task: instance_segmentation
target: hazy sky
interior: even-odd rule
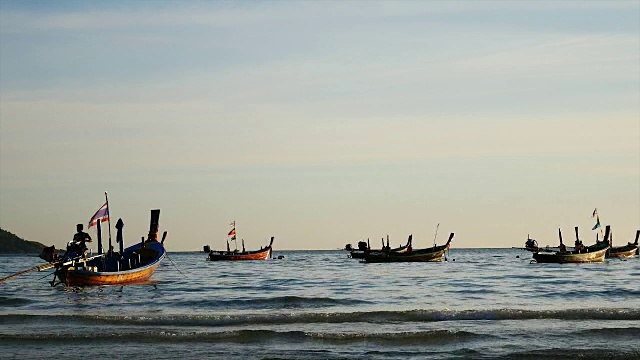
[[[5,1],[0,1],[0,226],[24,238],[61,247],[72,238],[77,223],[87,223],[109,192],[112,220],[124,219],[126,244],[131,244],[147,233],[150,208],[161,208],[161,228],[169,231],[168,250],[224,249],[230,221],[236,220],[238,236],[252,249],[265,244],[270,236],[276,236],[275,249],[333,249],[369,237],[375,247],[388,233],[394,247],[414,233],[414,248],[431,245],[439,222],[438,244],[455,231],[452,247],[521,247],[529,233],[543,245],[557,243],[557,228],[573,241],[573,226],[579,226],[586,244],[594,242],[592,211],[597,207],[603,224],[611,224],[618,244],[631,240],[640,225],[640,1],[484,1],[462,2],[430,1],[276,1],[272,2],[156,1]]]

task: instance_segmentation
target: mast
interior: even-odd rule
[[[105,198],[107,206],[107,216],[108,222],[109,246],[109,251],[111,251],[112,247],[111,227],[110,219],[109,206],[109,205],[107,193],[105,190]]]
[[[99,221],[96,223],[97,227],[97,231],[98,249],[98,254],[102,254],[103,252],[102,240],[101,227],[101,221]]]
[[[434,247],[436,247],[436,241],[439,225],[439,224],[438,222],[434,236],[434,241],[433,239]]]

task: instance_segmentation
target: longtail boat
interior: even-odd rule
[[[448,240],[444,245],[438,246],[434,245],[433,247],[415,250],[412,249],[412,239],[411,235],[408,247],[405,252],[394,252],[390,251],[380,252],[373,252],[365,255],[364,261],[368,263],[399,262],[440,262],[445,252],[450,246],[454,233],[451,233]]]
[[[624,246],[614,247],[612,246],[607,253],[607,257],[612,258],[629,258],[634,256],[638,254],[638,242],[640,235],[640,230],[637,230],[635,239],[635,243],[628,242],[628,244]]]
[[[217,251],[211,250],[209,254],[208,260],[213,261],[224,261],[247,260],[266,260],[271,256],[272,252],[272,245],[275,237],[271,237],[270,242],[268,246],[259,250],[251,251],[245,251],[243,243],[243,251],[237,251],[239,250],[231,251],[230,252],[229,247],[226,252],[222,251]]]
[[[399,253],[406,252],[410,245],[411,241],[412,235],[410,235],[406,244],[402,246],[392,249],[390,249],[389,242],[389,237],[387,234],[387,242],[385,247],[384,240],[383,238],[382,243],[382,249],[378,250],[373,250],[370,248],[369,239],[367,239],[367,242],[361,241],[358,244],[358,250],[354,250],[350,252],[350,257],[357,259],[363,259],[368,253],[385,252],[389,251]]]
[[[250,260],[265,260],[271,257],[272,253],[272,245],[275,237],[271,237],[270,242],[268,246],[259,250],[251,251],[245,251],[244,240],[242,240],[242,251],[237,250],[237,245],[235,251],[230,251],[229,240],[233,241],[237,244],[236,237],[236,222],[234,221],[229,224],[232,227],[227,236],[227,247],[226,251],[221,251],[209,250],[208,260],[213,261],[227,261]],[[205,249],[210,248],[208,245]]]
[[[162,259],[167,255],[163,244],[166,238],[167,232],[163,233],[162,241],[158,241],[158,231],[160,210],[151,210],[150,229],[146,240],[142,238],[140,242],[123,250],[123,230],[124,224],[120,218],[117,224],[117,241],[120,245],[120,252],[113,252],[111,245],[109,251],[102,256],[90,260],[78,259],[69,265],[57,267],[55,274],[60,283],[70,286],[113,285],[121,285],[146,281],[150,278]],[[98,223],[98,236],[100,241],[100,227]],[[58,284],[51,282],[54,286]]]
[[[124,224],[120,218],[116,226],[117,230],[117,240],[120,244],[120,252],[114,252],[109,237],[109,252],[102,253],[102,242],[100,221],[97,222],[98,240],[98,255],[87,256],[85,252],[68,245],[65,255],[58,257],[54,246],[45,248],[40,256],[48,262],[0,279],[0,283],[11,278],[34,271],[43,271],[55,268],[54,279],[49,283],[53,286],[61,284],[68,286],[113,285],[122,285],[146,281],[150,278],[162,259],[167,255],[163,245],[167,235],[166,230],[163,234],[162,240],[158,242],[158,223],[160,210],[151,210],[151,221],[149,233],[147,239],[142,238],[140,242],[123,250],[123,244],[122,231]],[[108,209],[105,216],[108,217]]]
[[[562,234],[559,228],[560,247],[560,251],[546,252],[542,249],[533,253],[533,257],[537,263],[576,263],[599,262],[603,262],[607,251],[609,248],[609,241],[610,227],[607,224],[603,241],[602,241],[590,246],[584,247],[577,246],[573,251],[568,251],[562,241]],[[581,244],[578,234],[578,227],[575,227],[576,237],[576,243]]]

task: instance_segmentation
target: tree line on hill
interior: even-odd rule
[[[25,240],[10,232],[1,228],[0,229],[0,253],[11,254],[39,254],[45,246],[38,242]]]

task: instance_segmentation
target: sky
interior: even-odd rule
[[[63,247],[73,236],[77,222],[86,224],[108,195],[112,222],[123,218],[125,243],[135,243],[148,231],[149,209],[161,208],[160,228],[169,232],[165,245],[169,251],[199,251],[205,245],[224,250],[231,221],[248,249],[259,248],[275,235],[274,249],[337,249],[369,237],[374,247],[388,234],[394,247],[413,234],[415,249],[445,242],[449,232],[455,232],[452,248],[523,246],[528,234],[542,245],[557,244],[558,227],[569,240],[576,225],[585,244],[595,242],[593,210],[597,207],[602,225],[611,224],[616,245],[631,241],[640,227],[640,1],[631,1],[179,1],[4,1],[0,2],[0,227],[26,239]]]

